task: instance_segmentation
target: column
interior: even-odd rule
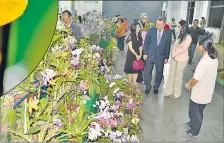
[[[201,10],[201,1],[195,1],[195,3],[194,14],[193,19],[198,19],[200,22],[201,16],[200,12]]]

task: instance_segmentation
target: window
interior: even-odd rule
[[[186,18],[188,23],[191,24],[192,24],[194,13],[195,1],[191,2],[188,2],[188,7],[187,14],[187,18]]]
[[[209,15],[209,27],[220,28],[222,27],[222,23],[224,12],[224,1],[211,1],[211,3]]]

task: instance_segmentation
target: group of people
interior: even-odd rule
[[[164,65],[168,63],[171,54],[171,65],[164,97],[179,98],[182,93],[182,82],[183,72],[188,62],[191,65],[196,46],[203,55],[203,56],[197,66],[194,75],[189,82],[185,84],[186,89],[191,92],[191,97],[189,107],[189,115],[190,121],[184,124],[186,131],[183,135],[185,137],[192,137],[198,135],[202,125],[203,117],[203,111],[206,105],[211,102],[213,93],[214,92],[215,82],[217,74],[218,62],[217,58],[218,54],[216,50],[213,46],[212,34],[204,32],[203,33],[205,25],[205,20],[200,23],[201,29],[198,25],[198,21],[196,18],[193,22],[193,26],[189,28],[188,23],[184,20],[179,21],[177,25],[173,17],[172,22],[169,26],[166,22],[166,18],[158,18],[156,22],[156,26],[148,29],[147,31],[141,31],[147,27],[148,17],[147,13],[142,13],[139,20],[134,20],[129,29],[130,33],[127,37],[126,41],[128,45],[128,48],[124,71],[128,75],[128,79],[131,84],[137,88],[139,83],[144,83],[146,87],[145,94],[149,94],[152,88],[151,82],[152,80],[152,72],[155,65],[156,71],[156,75],[153,88],[154,90],[154,94],[158,94],[159,90],[158,90],[162,82]],[[119,15],[117,15],[114,21],[117,25],[115,31],[117,39],[118,48],[122,51],[124,50],[124,40],[128,30],[128,26],[127,19],[123,18]],[[78,41],[82,37],[81,30],[72,20],[72,15],[70,11],[67,10],[62,13],[62,20],[64,24],[72,29],[72,32]],[[144,70],[133,70],[133,63],[141,59],[144,63]],[[172,36],[173,35],[175,41],[170,55]],[[176,36],[176,26],[177,28],[178,36]],[[143,76],[143,71],[144,73],[144,79]]]
[[[130,27],[130,33],[127,38],[128,48],[124,71],[128,76],[128,80],[133,86],[138,87],[137,81],[138,75],[142,73],[143,71],[135,70],[133,67],[134,62],[140,60],[144,60],[145,64],[144,68],[144,83],[146,87],[145,94],[149,94],[152,88],[151,82],[152,80],[152,72],[155,65],[156,71],[156,75],[153,88],[154,90],[154,94],[158,94],[159,90],[158,90],[162,82],[164,65],[167,64],[171,54],[171,65],[165,92],[164,96],[174,98],[176,99],[180,97],[182,93],[182,79],[184,70],[188,63],[191,63],[196,46],[203,55],[203,56],[197,66],[193,78],[184,86],[191,92],[191,96],[189,108],[189,115],[190,121],[184,124],[186,131],[183,135],[185,137],[190,137],[197,136],[201,128],[203,117],[203,111],[206,105],[211,102],[214,90],[217,73],[218,63],[217,57],[218,55],[216,50],[213,46],[212,34],[208,33],[203,33],[201,36],[201,28],[198,27],[198,20],[195,19],[191,28],[190,29],[187,21],[182,20],[175,24],[175,20],[172,19],[171,29],[166,22],[166,18],[158,18],[156,22],[156,26],[149,29],[146,35],[142,36],[141,30],[148,20],[147,14],[143,13],[140,20],[134,20]],[[178,37],[174,36],[175,41],[171,52],[171,45],[172,33],[175,33],[175,28],[177,25]]]

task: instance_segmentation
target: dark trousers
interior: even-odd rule
[[[121,36],[123,37],[118,37],[117,40],[117,46],[120,50],[121,51],[125,50],[124,49],[124,44],[125,36]]]
[[[171,34],[172,33],[174,39],[176,40],[176,35],[175,30],[171,30]]]
[[[193,61],[192,60],[194,56],[194,53],[196,48],[196,44],[191,44],[191,46],[189,50],[190,50],[189,55],[189,61]]]
[[[158,89],[162,81],[163,76],[163,72],[164,64],[159,65],[157,64],[151,63],[153,64],[146,64],[144,71],[145,72],[144,75],[144,79],[147,91],[148,90],[150,90],[152,86],[151,85],[152,76],[152,72],[155,64],[156,66],[156,76],[154,84],[154,89]]]
[[[198,104],[194,102],[191,100],[190,99],[189,110],[189,116],[190,120],[191,132],[194,136],[197,136],[199,133],[202,125],[203,117],[203,113],[205,106],[205,104]]]
[[[143,71],[139,71],[138,73],[137,82],[141,83],[142,81],[143,83]]]

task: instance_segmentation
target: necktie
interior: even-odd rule
[[[157,31],[159,32],[158,34],[157,43],[157,47],[159,45],[161,38],[161,31]]]

